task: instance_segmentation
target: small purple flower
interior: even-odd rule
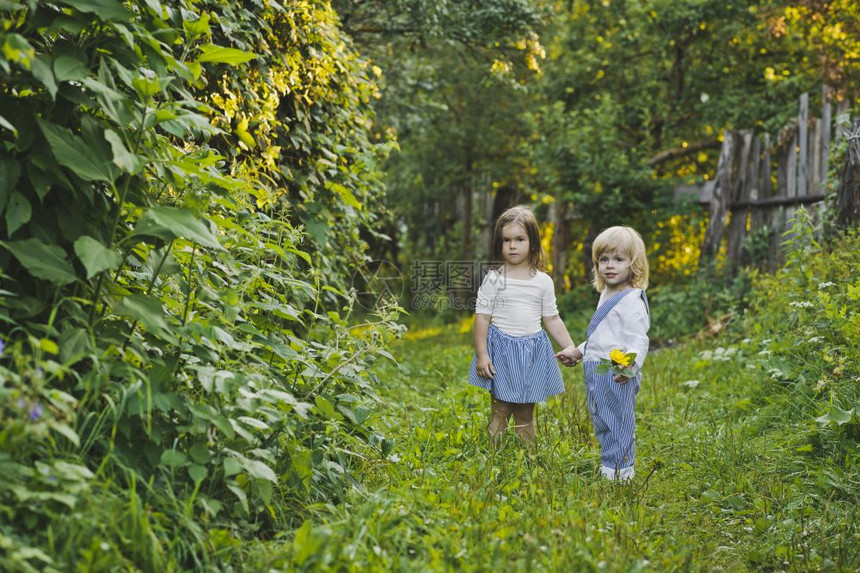
[[[4,352],[5,346],[6,346],[4,341],[2,337],[0,337],[0,356],[2,356]]]
[[[17,406],[21,409],[25,409],[27,405],[27,403],[23,398],[19,398],[17,401]]]
[[[43,413],[43,409],[40,403],[35,403],[37,404],[32,405],[29,411],[28,415],[31,422],[35,422],[39,420]]]

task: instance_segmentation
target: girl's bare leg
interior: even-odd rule
[[[534,442],[535,438],[534,413],[534,403],[527,403],[525,404],[513,404],[514,429],[519,436],[527,442]]]
[[[488,428],[488,432],[492,441],[495,443],[498,439],[499,434],[505,431],[507,427],[507,422],[511,415],[515,405],[492,397],[492,408],[491,419]]]

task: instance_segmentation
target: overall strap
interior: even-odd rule
[[[626,289],[615,294],[598,307],[598,308],[593,315],[587,327],[586,338],[589,338],[599,324],[620,301],[627,295],[633,292],[636,289]]]
[[[646,311],[650,318],[650,308],[649,304],[648,299],[644,290],[642,290],[641,293],[641,298],[643,301],[645,305]]]

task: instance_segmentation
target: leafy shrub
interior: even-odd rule
[[[856,445],[860,432],[860,420],[855,414],[860,404],[860,353],[857,342],[860,337],[860,314],[857,310],[860,297],[860,253],[860,235],[856,230],[846,233],[823,246],[816,241],[812,223],[807,213],[800,208],[795,215],[792,228],[786,233],[786,264],[777,274],[757,276],[755,294],[750,303],[751,319],[745,322],[747,328],[761,337],[778,334],[767,350],[768,364],[781,373],[781,377],[811,397],[804,415],[816,417],[810,436],[813,452],[834,457],[850,467],[855,456],[859,455]]]
[[[388,141],[371,141],[374,75],[341,38],[335,16],[327,2],[297,2],[286,11],[274,3],[249,9],[241,2],[137,2],[68,0],[61,3],[5,2],[0,9],[0,238],[0,311],[5,349],[0,359],[0,509],[0,558],[3,570],[140,568],[154,570],[219,567],[222,561],[242,563],[242,538],[271,536],[303,519],[309,505],[319,502],[339,503],[354,484],[357,458],[379,456],[383,438],[369,426],[375,402],[373,366],[396,331],[394,310],[384,310],[359,327],[351,326],[350,266],[363,260],[361,229],[369,226],[380,189],[374,163],[387,152]]]

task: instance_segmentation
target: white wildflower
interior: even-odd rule
[[[781,370],[776,368],[772,368],[768,370],[768,374],[772,380],[781,380],[785,378],[785,373]]]
[[[683,383],[682,384],[682,385],[689,388],[693,388],[697,387],[700,383],[699,380],[689,380]]]
[[[805,301],[802,301],[798,302],[793,302],[789,303],[789,307],[790,306],[798,308],[811,308],[814,306],[811,302]]]
[[[738,351],[737,347],[730,347],[726,348],[718,347],[713,350],[704,350],[699,353],[700,359],[710,361],[729,361]]]
[[[827,281],[829,282],[820,282],[817,287],[821,290],[831,286],[835,286],[834,282]]]

